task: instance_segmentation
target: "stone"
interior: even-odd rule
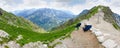
[[[101,44],[106,48],[115,48],[117,45],[118,44],[114,42],[116,41],[109,39],[105,41]]]
[[[104,42],[105,40],[104,36],[100,36],[98,37],[97,38],[99,42]]]
[[[99,36],[103,36],[103,33],[99,31],[98,31],[94,33],[96,34],[94,35]]]

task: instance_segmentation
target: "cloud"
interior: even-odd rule
[[[120,8],[120,1],[118,0],[0,0],[1,4],[0,2],[0,7],[4,9],[5,10],[9,11],[20,10],[34,8],[52,8],[60,10],[67,10],[73,12],[75,14],[79,14],[82,10],[87,9],[89,9],[93,7],[98,5],[102,5],[109,6],[112,10],[114,12],[120,14],[120,10],[119,12]]]

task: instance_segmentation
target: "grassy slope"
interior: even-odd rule
[[[43,32],[44,30],[31,22],[30,21],[25,19],[21,17],[18,17],[11,13],[5,11],[1,9],[0,8],[0,12],[1,10],[3,15],[0,15],[0,22],[2,22],[15,26],[21,27],[26,29],[35,30],[33,31]]]
[[[69,27],[61,31],[54,32],[50,33],[39,33],[29,30],[19,27],[14,26],[4,23],[0,22],[0,29],[5,31],[11,35],[9,40],[15,40],[15,37],[16,39],[18,35],[23,35],[23,39],[17,42],[20,43],[22,45],[29,42],[42,41],[45,43],[48,43],[54,40],[55,39],[65,35],[66,34],[74,29],[72,26]]]
[[[2,17],[0,14],[0,30],[3,30],[10,34],[10,38],[9,39],[5,39],[4,43],[5,42],[7,42],[11,40],[15,40],[16,39],[18,35],[22,35],[23,37],[24,38],[18,41],[17,42],[21,44],[22,45],[23,45],[30,42],[43,41],[44,43],[48,43],[62,36],[64,36],[69,33],[71,32],[73,32],[71,31],[75,29],[71,26],[67,27],[62,30],[53,31],[52,33],[38,33],[31,29],[34,29],[34,26],[36,30],[37,27],[35,25],[27,20],[23,19],[25,18],[16,17],[16,16],[1,9],[0,8],[0,12],[1,10],[3,14]],[[11,23],[8,23],[9,22]]]

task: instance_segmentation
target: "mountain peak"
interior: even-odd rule
[[[96,6],[92,8],[89,12],[89,14],[87,16],[90,18],[92,16],[97,13],[101,11],[105,14],[104,15],[103,19],[107,22],[111,23],[116,29],[120,29],[119,25],[118,27],[119,23],[118,24],[119,20],[117,20],[118,18],[116,20],[116,15],[114,15],[115,13],[114,14],[108,6],[104,6],[100,5],[98,6]],[[92,15],[91,16],[91,14],[92,14]],[[89,16],[90,16],[90,17],[89,17]]]
[[[93,13],[93,15],[98,12],[100,11],[104,12],[104,20],[110,23],[114,23],[115,21],[113,15],[114,14],[108,6],[99,5],[97,6],[96,6],[91,9],[90,10],[89,12]]]

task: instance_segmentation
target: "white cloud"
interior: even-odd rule
[[[84,2],[83,0],[84,4],[80,4],[82,3],[80,2],[76,4],[70,4],[70,2],[76,3],[72,1],[78,1],[76,0],[23,0],[19,3],[20,2],[17,3],[13,1],[15,0],[8,1],[10,0],[0,0],[1,4],[0,2],[0,7],[4,9],[5,10],[9,11],[18,10],[28,9],[33,8],[52,8],[62,10],[67,10],[73,12],[75,14],[79,14],[82,10],[87,9],[89,9],[93,7],[93,6],[102,5],[109,6],[112,10],[114,12],[120,14],[120,1],[118,0],[87,0]],[[17,5],[14,5],[15,4]]]

